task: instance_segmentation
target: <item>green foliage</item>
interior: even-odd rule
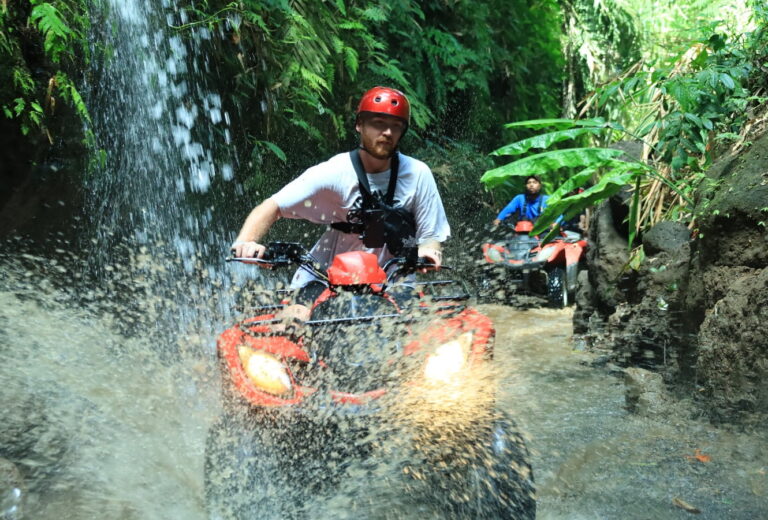
[[[619,150],[603,148],[574,148],[544,152],[526,157],[484,173],[481,180],[488,188],[492,188],[502,183],[512,176],[524,177],[529,175],[558,170],[564,168],[590,167],[597,164],[602,164],[620,156],[624,153]]]
[[[578,115],[610,118],[630,129],[625,134],[642,144],[641,164],[647,164],[649,174],[635,177],[630,231],[655,223],[665,217],[689,222],[696,217],[692,200],[694,192],[705,193],[710,189],[703,172],[726,143],[735,142],[737,146],[747,146],[744,131],[747,120],[763,101],[767,85],[765,64],[768,42],[764,31],[768,23],[765,0],[752,0],[752,28],[747,27],[744,7],[726,1],[653,2],[622,0],[628,11],[636,13],[644,41],[657,41],[659,45],[642,47],[644,59],[598,84],[584,100]],[[607,145],[616,135],[574,131],[563,132],[559,131],[511,146],[509,150],[525,153],[536,145],[550,146],[571,136],[576,139],[588,139],[593,144]],[[698,204],[698,212],[707,204]]]
[[[228,96],[238,108],[247,134],[290,151],[300,141],[311,151],[311,158],[288,156],[287,168],[326,156],[352,144],[354,138],[354,109],[361,93],[379,83],[406,91],[412,104],[412,121],[403,148],[435,135],[484,141],[497,139],[495,128],[514,113],[537,117],[558,114],[561,67],[559,11],[556,0],[542,0],[530,8],[527,0],[495,1],[478,4],[468,0],[415,2],[411,0],[337,0],[332,2],[251,0],[239,2],[207,1],[189,9],[193,21],[176,28],[183,34],[190,34],[200,25],[227,35],[228,41],[217,42],[212,54],[223,57],[222,74],[236,79]],[[269,160],[272,151],[251,141],[252,155]]]
[[[0,9],[0,106],[5,117],[17,120],[20,131],[25,135],[38,128],[50,139],[49,121],[55,114],[57,95],[69,103],[84,122],[90,120],[86,106],[68,72],[76,70],[88,56],[84,31],[88,25],[85,0],[56,0],[45,2],[38,0],[29,0],[25,2],[3,3]],[[31,70],[45,70],[50,73],[46,78],[38,73],[32,74]]]
[[[53,5],[47,2],[38,3],[37,0],[31,0],[34,6],[30,15],[30,20],[44,36],[44,41],[45,51],[54,63],[59,63],[62,54],[70,52],[70,46],[74,33],[68,26],[59,10]]]
[[[640,57],[642,40],[638,27],[638,20],[625,7],[625,0],[563,0],[561,3],[564,15],[564,51],[566,62],[566,79],[563,103],[563,113],[570,117],[576,116],[579,102],[587,93],[628,67]],[[607,114],[611,119],[615,114]]]
[[[485,172],[480,181],[489,189],[504,185],[511,177],[523,177],[534,174],[552,176],[565,170],[566,180],[549,197],[546,207],[536,223],[532,234],[541,234],[555,224],[546,239],[551,238],[557,230],[556,222],[561,216],[565,220],[569,220],[591,207],[613,196],[629,183],[638,183],[641,176],[655,173],[650,167],[638,162],[618,159],[624,153],[618,149],[591,147],[580,147],[545,151],[532,154],[497,168]],[[510,150],[516,155],[532,148],[545,150],[554,144],[570,139],[579,139],[586,135],[610,134],[622,128],[618,125],[598,119],[576,121],[564,119],[542,120],[513,123],[510,127],[529,127],[541,129],[553,126],[560,129],[519,141],[496,150],[492,155],[507,155]],[[634,237],[637,221],[639,198],[633,199],[630,221],[630,247]]]
[[[83,121],[91,122],[91,118],[87,107],[81,95],[73,82],[66,73],[62,71],[58,71],[55,77],[55,85],[57,86],[62,98],[69,102],[74,108]]]
[[[749,77],[751,66],[743,57],[726,50],[721,35],[711,35],[707,42],[697,42],[673,65],[664,69],[640,70],[613,81],[597,90],[587,103],[591,111],[599,113],[608,103],[630,110],[642,105],[647,111],[641,117],[635,135],[639,138],[649,138],[654,144],[657,159],[671,165],[674,170],[705,167],[710,162],[709,145],[713,137],[712,132],[727,133],[743,124],[744,112],[749,98],[748,91],[742,86]],[[615,96],[625,100],[622,104],[615,104]]]

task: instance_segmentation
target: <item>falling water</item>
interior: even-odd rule
[[[90,131],[97,146],[87,183],[90,229],[80,232],[86,247],[60,246],[39,256],[0,257],[0,402],[0,518],[77,519],[202,518],[202,453],[207,426],[218,411],[218,388],[213,359],[215,335],[231,317],[231,269],[222,268],[228,234],[214,201],[236,192],[229,116],[220,95],[206,83],[211,65],[199,50],[214,37],[205,27],[181,29],[189,20],[182,7],[169,0],[105,0],[91,3],[91,66],[82,89],[92,116]]]
[[[92,268],[103,275],[106,267],[140,250],[152,257],[154,263],[162,265],[162,272],[153,270],[153,290],[167,308],[166,321],[199,328],[210,324],[212,313],[227,313],[228,301],[213,309],[209,306],[222,281],[212,282],[220,272],[229,230],[224,229],[220,209],[214,201],[232,195],[236,189],[233,182],[234,155],[231,151],[230,118],[218,93],[206,84],[213,76],[209,60],[199,50],[215,36],[207,28],[191,25],[186,10],[170,0],[108,0],[92,8],[94,61],[88,100],[93,112],[93,131],[99,152],[90,182],[89,191],[96,254],[92,258]]]

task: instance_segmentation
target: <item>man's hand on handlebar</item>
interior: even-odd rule
[[[423,258],[431,262],[435,266],[429,269],[439,270],[442,264],[442,252],[440,249],[427,245],[423,245],[418,248],[418,257]],[[422,269],[421,272],[426,272],[428,269]]]
[[[267,247],[254,241],[236,241],[231,246],[231,250],[236,258],[263,258],[266,248]]]

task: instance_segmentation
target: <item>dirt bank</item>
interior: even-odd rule
[[[574,318],[575,330],[588,336],[596,347],[605,350],[608,357],[624,366],[639,366],[658,372],[679,396],[693,399],[700,404],[700,411],[716,421],[756,426],[768,424],[768,243],[768,135],[764,135],[737,154],[724,154],[709,170],[696,195],[697,219],[693,234],[684,224],[662,222],[641,238],[646,258],[636,269],[630,268],[621,214],[617,214],[617,204],[605,204],[596,211],[590,233],[589,269],[581,278],[582,285]]]

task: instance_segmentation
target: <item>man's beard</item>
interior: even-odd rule
[[[379,141],[379,144],[374,140],[363,139],[362,148],[368,152],[372,156],[377,159],[382,160],[390,158],[395,153],[395,147],[392,141]]]

